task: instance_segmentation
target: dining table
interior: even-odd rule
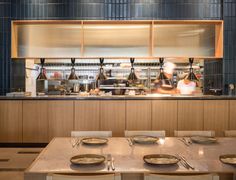
[[[145,174],[149,173],[172,174],[201,174],[205,173],[228,174],[236,174],[236,166],[222,163],[219,158],[221,155],[230,154],[236,154],[236,138],[221,137],[217,137],[217,143],[201,144],[195,143],[187,144],[177,137],[171,137],[159,138],[156,143],[148,144],[130,143],[129,139],[124,137],[115,137],[107,138],[108,142],[103,145],[87,145],[82,143],[72,144],[76,141],[71,137],[55,137],[44,149],[25,172],[25,179],[29,180],[32,179],[45,180],[47,174],[59,173],[62,174],[95,174],[118,173],[124,176],[131,174],[135,178],[135,174],[140,178]],[[102,155],[106,158],[109,154],[114,160],[115,169],[107,169],[107,158],[103,163],[96,165],[75,165],[71,163],[70,159],[74,156],[84,154],[93,154]],[[179,163],[171,165],[152,165],[145,163],[143,157],[150,154],[165,154],[184,157],[188,164],[190,164],[193,168],[188,168],[180,161]]]

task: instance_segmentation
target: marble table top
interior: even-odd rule
[[[177,138],[171,137],[167,137],[163,139],[159,139],[158,143],[149,145],[137,144],[130,146],[126,138],[123,137],[117,138],[118,137],[110,138],[107,145],[97,146],[90,146],[81,144],[77,147],[72,147],[71,138],[54,138],[44,150],[40,154],[38,157],[26,171],[28,173],[236,173],[236,166],[224,164],[219,160],[219,156],[223,154],[236,154],[236,138],[217,138],[217,143],[205,145],[199,144],[194,144],[187,146]],[[86,166],[73,165],[69,162],[71,157],[80,154],[99,154],[104,155],[111,154],[115,160],[115,171],[108,171],[106,162],[100,165]],[[182,154],[195,169],[193,170],[187,169],[179,163],[176,165],[149,165],[143,162],[143,156],[149,154],[172,154],[170,155]]]

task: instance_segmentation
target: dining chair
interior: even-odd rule
[[[112,131],[71,131],[71,137],[105,137],[109,138],[107,137],[112,137]]]
[[[207,174],[191,175],[169,175],[153,174],[148,174],[144,176],[144,180],[219,180],[219,176],[217,175],[211,174]]]
[[[198,136],[213,137],[215,137],[215,131],[174,131],[174,136],[177,137],[183,137]]]
[[[125,133],[125,137],[128,137],[140,135],[150,136],[159,137],[165,137],[165,132],[164,130],[158,131],[132,131],[126,130]]]
[[[52,175],[47,175],[47,176],[46,180],[121,180],[121,178],[120,174],[114,174],[98,175],[75,175],[69,174],[71,175],[59,174],[50,174]]]
[[[236,130],[228,130],[224,131],[224,133],[225,137],[236,137]]]

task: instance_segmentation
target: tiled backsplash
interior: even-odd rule
[[[235,59],[236,53],[235,49],[236,45],[236,30],[235,26],[236,20],[236,2],[233,0],[156,0],[67,0],[69,1],[61,0],[0,0],[0,94],[4,94],[6,92],[11,90],[11,87],[17,87],[24,88],[24,63],[20,62],[11,62],[10,55],[10,24],[11,20],[22,19],[91,19],[106,20],[110,19],[123,20],[132,19],[136,20],[141,19],[220,19],[224,18],[225,22],[225,35],[224,48],[223,73],[223,83],[226,84],[231,82],[236,83],[236,68],[231,68],[236,66]],[[220,86],[218,81],[222,81],[220,77],[221,72],[216,72],[219,77],[216,84]],[[213,74],[209,75],[205,75],[209,78],[213,77]],[[18,71],[16,74],[16,68]]]

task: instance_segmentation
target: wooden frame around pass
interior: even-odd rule
[[[36,59],[41,57],[19,57],[17,53],[18,44],[17,39],[17,25],[36,24],[64,24],[65,26],[68,24],[81,24],[81,32],[82,36],[81,43],[81,57],[74,57],[80,59],[96,59],[100,57],[93,57],[84,56],[84,25],[92,24],[93,25],[99,24],[104,25],[110,24],[133,25],[141,25],[143,24],[150,25],[149,46],[149,53],[148,51],[149,56],[141,57],[134,57],[137,59],[156,59],[160,57],[153,56],[154,46],[154,25],[157,24],[215,24],[215,56],[195,56],[192,58],[201,59],[219,59],[223,58],[223,20],[16,20],[12,21],[11,40],[11,59]],[[182,59],[189,58],[189,56],[180,56],[178,57],[169,55],[169,56],[163,58],[171,58]],[[73,57],[43,57],[47,59],[68,59]],[[110,59],[126,59],[131,57],[108,57],[103,58]]]

